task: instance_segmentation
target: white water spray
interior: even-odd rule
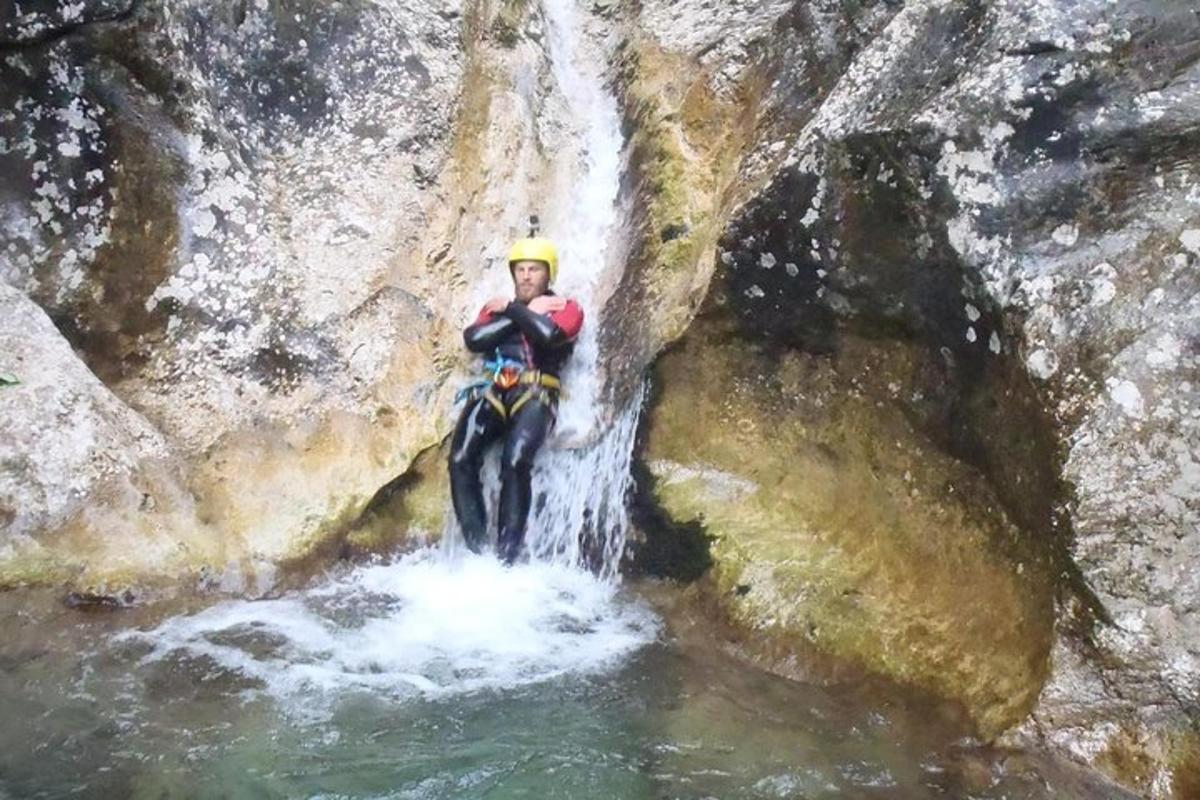
[[[616,585],[570,567],[536,563],[508,569],[492,557],[469,555],[451,560],[432,550],[425,550],[394,563],[360,567],[345,576],[279,599],[223,602],[194,615],[171,618],[150,631],[124,633],[117,641],[143,641],[153,648],[141,660],[146,664],[172,655],[189,657],[211,674],[228,670],[252,682],[249,693],[266,692],[297,717],[326,718],[343,692],[365,691],[401,701],[414,697],[438,698],[491,689],[506,689],[572,674],[586,674],[609,668],[657,636],[657,622],[643,606],[619,598]]]

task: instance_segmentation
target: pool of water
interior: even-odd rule
[[[769,675],[730,654],[701,627],[679,636],[636,586],[618,587],[571,568],[531,564],[507,570],[489,559],[423,553],[389,564],[348,567],[306,589],[270,599],[84,613],[24,592],[0,596],[0,797],[255,798],[1091,798],[1102,796],[1032,758],[980,748],[944,711],[900,692],[817,686]]]

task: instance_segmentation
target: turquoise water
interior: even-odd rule
[[[358,569],[272,601],[224,603],[191,609],[144,609],[83,613],[22,592],[4,595],[0,657],[0,795],[9,797],[252,798],[1012,798],[1097,797],[1056,780],[1034,760],[988,751],[966,738],[950,716],[900,692],[811,686],[769,675],[724,652],[721,642],[694,629],[679,637],[632,587],[616,588],[571,570],[536,566],[507,571],[482,560],[455,567],[421,559]],[[442,614],[435,598],[457,589]],[[524,614],[508,628],[495,620]],[[473,620],[458,618],[473,607]]]

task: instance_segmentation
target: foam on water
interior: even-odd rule
[[[170,618],[152,630],[127,632],[120,639],[142,641],[152,647],[143,663],[179,656],[240,674],[296,712],[317,712],[346,691],[363,690],[401,700],[414,697],[438,698],[489,689],[505,689],[571,674],[585,674],[605,670],[657,636],[657,621],[645,607],[621,597],[614,583],[566,566],[539,562],[508,568],[489,556],[449,557],[435,550],[423,550],[393,563],[360,567],[343,577],[279,599],[224,602],[193,615]]]

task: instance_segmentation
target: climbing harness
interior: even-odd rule
[[[562,394],[561,381],[556,377],[531,367],[533,354],[525,341],[526,363],[503,356],[498,347],[495,351],[494,358],[484,361],[483,367],[488,377],[476,381],[460,390],[455,397],[456,404],[468,399],[472,401],[481,395],[502,417],[506,419],[514,415],[532,396],[537,395],[543,403],[549,405],[545,392],[536,391],[535,386]],[[506,391],[519,385],[531,387],[513,404],[511,410],[506,408],[496,390]]]

